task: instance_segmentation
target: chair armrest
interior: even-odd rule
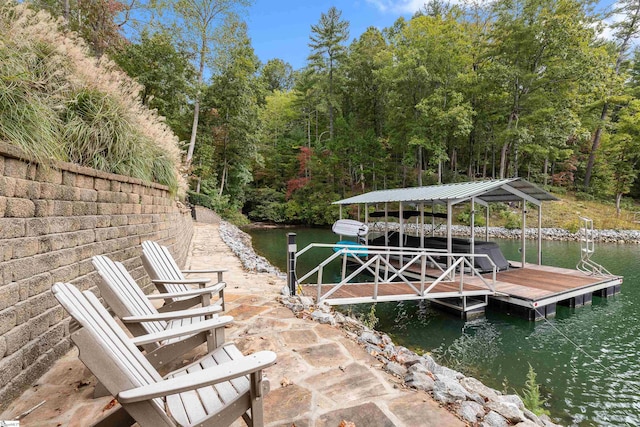
[[[211,282],[211,279],[207,278],[196,278],[192,279],[151,279],[152,283],[157,284],[183,284],[187,285],[204,284]]]
[[[163,321],[187,318],[197,317],[214,314],[222,311],[222,307],[218,305],[209,305],[211,306],[200,307],[187,310],[181,310],[164,312],[150,315],[126,316],[120,319],[125,323],[135,323],[157,321]]]
[[[199,274],[214,273],[221,273],[226,272],[229,270],[227,269],[204,269],[202,270],[182,270],[183,275],[184,274],[194,274],[201,273]]]
[[[158,293],[148,294],[147,298],[151,300],[158,299],[163,299],[178,298],[192,296],[196,296],[204,294],[213,294],[221,291],[226,287],[226,283],[223,282],[209,287],[189,290],[181,292]]]
[[[269,351],[260,351],[242,358],[226,362],[219,365],[195,372],[160,381],[156,383],[124,391],[118,394],[117,399],[120,403],[131,403],[143,401],[204,387],[251,374],[274,364],[276,360],[276,353]]]
[[[233,321],[233,316],[220,316],[213,319],[207,319],[199,322],[184,326],[173,328],[160,332],[138,336],[131,339],[134,345],[142,345],[162,341],[167,339],[192,335],[218,328],[223,327]]]

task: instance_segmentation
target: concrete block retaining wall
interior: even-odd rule
[[[70,349],[69,318],[50,292],[51,285],[57,281],[71,282],[83,290],[89,289],[99,294],[95,284],[99,278],[91,263],[91,256],[104,254],[124,264],[145,291],[152,291],[152,286],[139,258],[142,240],[156,240],[169,247],[180,264],[184,264],[193,232],[191,213],[172,198],[165,186],[147,183],[140,180],[64,163],[49,167],[32,162],[19,150],[0,142],[0,412],[48,370],[54,361]]]

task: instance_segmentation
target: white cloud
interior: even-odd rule
[[[374,6],[380,11],[384,13],[408,14],[412,14],[419,10],[422,6],[423,7],[427,0],[366,0],[366,2]]]

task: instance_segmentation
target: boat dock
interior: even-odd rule
[[[610,273],[602,266],[591,260],[595,247],[593,223],[589,218],[581,218],[581,259],[574,270],[542,265],[542,203],[559,200],[552,194],[521,178],[446,184],[423,187],[377,190],[334,202],[340,206],[340,219],[334,223],[333,230],[341,239],[334,245],[312,244],[297,252],[294,235],[290,234],[288,244],[288,282],[290,291],[313,295],[317,302],[338,305],[389,301],[428,300],[467,316],[483,312],[488,306],[533,320],[555,316],[557,304],[575,307],[591,303],[593,295],[606,297],[619,293],[623,278]],[[490,205],[507,202],[518,205],[521,212],[521,233],[520,262],[507,261],[496,243],[488,242]],[[537,207],[537,264],[526,263],[526,222],[528,205]],[[333,253],[308,272],[298,277],[296,269],[296,258],[315,247],[332,247]],[[452,237],[453,207],[468,204],[470,239],[461,239]],[[475,221],[476,206],[485,207],[485,240],[476,242]],[[373,218],[384,218],[384,234],[380,237],[369,236],[369,214]],[[434,236],[436,218],[446,220],[446,238]],[[357,219],[342,219],[343,206],[357,205]],[[328,278],[324,268],[339,262],[341,266],[339,277]],[[405,229],[406,221],[415,216],[418,236],[410,236]],[[425,216],[431,217],[430,236],[426,236]],[[398,218],[397,231],[391,230],[389,217]],[[356,241],[342,240],[343,235],[356,239]],[[364,222],[360,222],[360,211],[364,212]],[[315,278],[315,284],[306,282]],[[425,210],[430,205],[431,213]]]
[[[454,254],[440,251],[385,248],[361,246],[357,248],[346,246],[339,248],[335,245],[321,244],[312,244],[300,251],[299,255],[318,247],[334,247],[335,252],[316,267],[302,276],[296,282],[297,291],[314,298],[317,302],[338,305],[419,300],[428,300],[466,317],[482,314],[487,307],[523,317],[533,321],[555,316],[557,304],[577,307],[591,303],[593,295],[607,297],[619,293],[623,277],[607,274],[588,274],[577,270],[526,263],[523,269],[521,262],[511,261],[509,270],[485,272],[478,271],[473,261],[473,257],[486,257],[486,255]],[[342,264],[341,276],[328,279],[324,269],[332,262]],[[444,258],[450,260],[449,268],[438,263]],[[309,278],[314,278],[314,283],[305,283]]]
[[[465,317],[483,313],[486,307],[510,313],[532,320],[538,320],[555,315],[557,305],[577,307],[591,303],[593,296],[608,297],[619,293],[623,278],[619,276],[587,275],[577,270],[533,264],[526,264],[523,269],[520,262],[511,261],[512,269],[496,272],[494,282],[492,273],[484,273],[472,274],[467,266],[467,273],[461,276],[459,270],[453,280],[442,270],[427,267],[424,280],[419,280],[417,266],[405,267],[401,277],[394,277],[392,281],[382,279],[370,282],[307,283],[298,285],[304,295],[313,296],[316,302],[322,302],[332,305],[342,305],[400,301],[428,300],[456,312]],[[395,261],[395,272],[402,269]],[[354,269],[354,262],[348,264]]]

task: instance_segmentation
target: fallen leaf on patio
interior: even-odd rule
[[[75,383],[76,387],[76,390],[78,390],[91,384],[90,382],[80,380]]]
[[[283,377],[280,384],[283,388],[289,386],[293,384],[293,382],[287,378],[285,377]]]
[[[355,424],[355,423],[343,420],[342,420],[339,425],[338,427],[356,427]]]
[[[116,399],[112,399],[103,409],[103,411],[109,410],[113,408],[117,403],[117,401]]]

